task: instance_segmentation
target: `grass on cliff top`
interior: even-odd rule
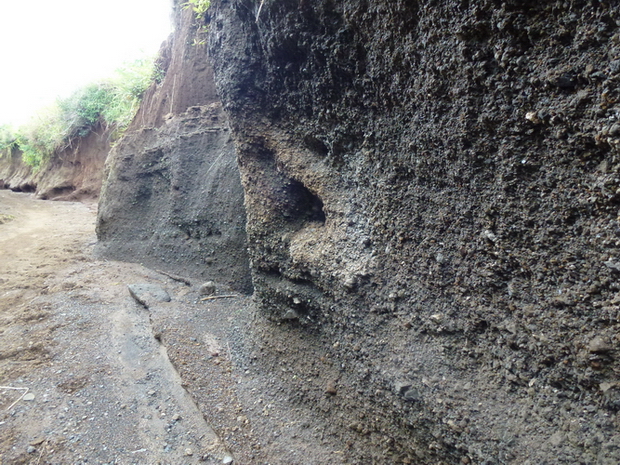
[[[10,151],[15,143],[15,135],[11,129],[11,128],[6,125],[0,125],[0,158]]]
[[[146,90],[153,81],[161,79],[160,73],[156,71],[153,59],[139,59],[118,69],[111,78],[90,84],[79,89],[67,98],[59,99],[52,105],[39,111],[30,121],[15,132],[5,126],[0,128],[0,156],[9,153],[12,148],[18,148],[22,153],[23,161],[36,170],[56,152],[68,147],[75,138],[87,136],[98,124],[113,128],[118,137],[131,122]]]

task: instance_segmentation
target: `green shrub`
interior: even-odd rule
[[[210,6],[210,0],[189,0],[188,2],[181,4],[184,9],[192,8],[195,15],[196,22],[195,27],[197,28],[196,35],[193,40],[192,44],[193,46],[204,45],[206,44],[206,33],[208,32],[208,28],[204,21],[206,13]]]
[[[29,123],[21,127],[14,139],[23,153],[23,161],[37,169],[56,151],[66,148],[74,138],[86,136],[98,124],[113,128],[115,135],[119,137],[131,122],[138,108],[145,91],[154,79],[161,79],[161,71],[155,72],[153,59],[139,59],[118,69],[110,79],[88,85],[79,89],[67,98],[57,100],[53,105],[40,111]],[[2,143],[0,138],[0,148]]]
[[[41,110],[25,125],[19,128],[17,135],[17,144],[22,152],[22,157],[23,161],[37,170],[42,164],[53,152],[61,147],[63,143],[68,143],[70,139],[70,132],[73,128],[67,124],[68,115],[64,114],[62,106],[57,103]]]
[[[16,218],[12,215],[6,214],[1,214],[0,212],[0,225],[6,223],[15,219]]]
[[[138,109],[143,96],[148,87],[155,81],[162,81],[161,71],[155,67],[153,60],[140,59],[132,63],[117,70],[116,76],[109,81],[110,87],[109,94],[110,98],[101,114],[106,123],[115,125],[119,128],[121,132],[130,124]]]
[[[0,125],[0,158],[6,155],[10,155],[11,150],[17,143],[15,134],[8,125]]]

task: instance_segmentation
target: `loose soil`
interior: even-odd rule
[[[329,435],[314,414],[291,402],[291,396],[276,373],[260,370],[257,361],[261,341],[248,337],[250,326],[259,334],[265,334],[249,296],[204,300],[198,292],[200,281],[189,286],[162,273],[136,264],[95,260],[91,253],[96,241],[94,233],[95,204],[38,201],[31,195],[0,191],[0,215],[9,220],[0,225],[0,464],[162,463],[187,464],[195,463],[278,464],[347,463],[344,446]],[[146,283],[170,294],[170,303],[147,294],[144,307],[131,298],[127,285]],[[223,285],[217,284],[216,296],[235,294]],[[298,350],[284,341],[274,342],[289,351]]]

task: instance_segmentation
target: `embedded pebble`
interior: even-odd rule
[[[611,351],[613,349],[601,336],[597,336],[590,341],[588,348],[591,353],[603,353]]]
[[[299,316],[294,310],[290,309],[288,309],[282,317],[283,320],[295,320],[299,318]]]
[[[326,391],[325,389],[326,394],[332,395],[336,395],[337,394],[337,390],[334,382],[332,381],[331,381],[327,383]]]

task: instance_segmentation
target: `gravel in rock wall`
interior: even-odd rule
[[[339,361],[341,381],[349,389],[326,409],[323,394],[311,389],[298,402],[313,404],[365,446],[366,459],[385,464],[386,456],[405,463],[616,463],[620,460],[618,334],[620,291],[620,226],[618,222],[620,182],[620,14],[612,1],[480,1],[290,0],[284,1],[216,0],[211,14],[210,43],[218,88],[235,137],[248,214],[247,230],[255,289],[265,316],[289,328],[292,342],[310,337]],[[310,362],[299,354],[289,377],[295,387]],[[284,356],[273,350],[271,363]]]

